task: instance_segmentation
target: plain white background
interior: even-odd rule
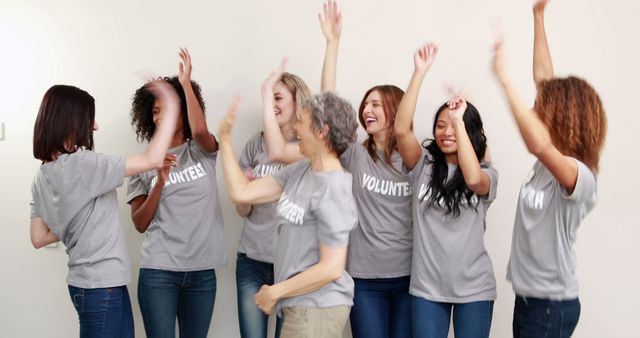
[[[212,133],[233,96],[239,93],[243,98],[233,144],[237,152],[261,126],[259,88],[263,80],[285,55],[289,57],[289,70],[305,79],[314,92],[318,90],[324,43],[316,15],[321,9],[321,0],[186,1],[22,1],[0,0],[0,64],[3,76],[0,86],[0,123],[5,123],[5,140],[0,141],[0,198],[2,237],[0,248],[0,337],[74,337],[78,331],[77,317],[68,296],[65,280],[67,256],[62,246],[33,250],[28,238],[28,209],[31,179],[40,163],[32,157],[33,124],[42,95],[52,84],[73,84],[95,96],[100,129],[95,135],[97,152],[125,155],[145,149],[136,142],[129,115],[131,97],[146,75],[176,75],[179,46],[189,47],[193,60],[193,78],[201,84],[207,106],[207,120]],[[436,41],[441,51],[423,86],[414,123],[418,137],[429,137],[434,110],[447,98],[442,88],[446,82],[462,86],[483,116],[494,162],[500,173],[498,196],[489,212],[485,242],[493,261],[498,287],[491,337],[511,337],[512,287],[505,279],[518,188],[534,161],[525,148],[490,71],[493,18],[501,16],[505,30],[510,75],[527,102],[532,102],[535,93],[531,74],[532,33],[531,0],[395,0],[345,0],[339,3],[345,17],[338,72],[338,92],[357,106],[364,92],[373,85],[389,83],[405,89],[413,69],[412,52],[424,41]],[[587,79],[601,94],[608,116],[608,135],[601,162],[598,206],[582,223],[576,244],[582,313],[575,337],[638,337],[637,306],[640,301],[637,241],[640,237],[636,216],[638,180],[637,98],[640,52],[638,45],[640,3],[634,1],[552,0],[547,10],[547,29],[557,75],[577,74]],[[210,337],[238,337],[235,292],[235,254],[242,224],[231,205],[221,175],[218,175],[225,222],[226,249],[229,257],[227,267],[218,271],[218,290]],[[139,246],[144,236],[134,231],[124,199],[124,189],[119,189],[120,211],[133,264],[133,282],[129,285],[138,337],[145,337],[136,297]]]

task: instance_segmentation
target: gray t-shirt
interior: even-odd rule
[[[277,206],[278,222],[276,227],[275,278],[276,283],[286,280],[306,270],[320,261],[319,244],[335,247],[348,247],[350,232],[357,222],[357,214],[351,190],[352,179],[351,174],[343,171],[321,172],[312,172],[309,160],[303,160],[290,165],[272,175],[283,188],[283,192]],[[354,282],[345,270],[341,277],[317,290],[303,295],[287,298],[278,302],[278,312],[284,307],[301,306],[318,307],[349,306],[353,304]]]
[[[543,164],[537,161],[521,188],[517,208],[513,233],[511,253],[506,277],[511,281],[516,294],[524,296],[557,300],[573,299],[578,297],[578,285],[575,272],[576,266],[576,259],[573,247],[576,237],[576,233],[581,221],[595,206],[597,199],[596,177],[588,167],[577,159],[578,175],[576,185],[572,194],[568,194],[566,190]]]
[[[67,283],[72,286],[88,289],[121,286],[130,283],[130,264],[118,210],[117,194],[115,189],[123,184],[125,173],[125,159],[121,157],[99,154],[92,151],[81,150],[71,154],[60,155],[57,160],[41,165],[36,174],[32,186],[31,218],[41,217],[51,230],[63,243],[69,256]]]
[[[245,218],[245,222],[240,241],[238,251],[245,254],[252,259],[264,262],[273,263],[273,240],[277,218],[276,213],[276,208],[277,202],[260,204],[254,204],[249,215]],[[265,146],[262,131],[248,141],[243,150],[239,163],[243,172],[247,170],[251,169],[255,178],[257,179],[269,176],[282,168],[283,164],[269,160]]]
[[[414,193],[413,202],[414,231],[413,264],[409,293],[431,301],[453,303],[464,303],[496,299],[496,284],[491,260],[485,248],[483,239],[486,226],[486,213],[491,203],[495,199],[498,181],[498,173],[490,163],[481,162],[481,170],[489,176],[490,184],[488,196],[478,197],[475,193],[472,197],[472,205],[468,205],[466,198],[461,199],[460,214],[456,217],[448,213],[444,205],[428,206],[429,194],[428,186],[433,168],[432,155],[423,147],[423,155],[409,175]],[[458,166],[449,164],[448,179],[452,177]],[[477,210],[473,207],[477,204]]]
[[[391,157],[392,167],[385,163],[383,150],[377,152],[378,159],[374,162],[364,146],[358,143],[352,143],[341,157],[342,165],[353,174],[353,192],[358,212],[358,224],[351,233],[350,237],[347,270],[351,276],[358,278],[391,278],[405,276],[411,274],[412,236],[411,189],[400,154],[394,150]]]
[[[146,236],[142,244],[140,267],[172,271],[193,271],[223,267],[226,263],[223,222],[216,180],[216,153],[207,153],[193,139],[167,151],[176,155],[176,166],[171,170],[161,193],[160,200],[153,219],[146,231]],[[157,170],[152,170],[129,178],[127,198],[129,204],[137,196],[148,195],[157,180]]]

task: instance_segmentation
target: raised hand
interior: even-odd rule
[[[323,4],[323,13],[319,13],[319,17],[321,28],[325,37],[327,41],[335,41],[340,39],[342,26],[342,17],[337,5],[337,1],[329,0]]]
[[[543,14],[547,4],[549,0],[538,0],[534,3],[533,10],[534,14]]]
[[[286,57],[282,60],[280,68],[277,70],[272,72],[263,83],[262,87],[263,91],[265,90],[272,91],[275,85],[281,78],[283,73],[285,72],[286,66],[288,62],[287,58]]]
[[[167,153],[165,157],[162,168],[157,171],[158,180],[159,184],[163,184],[166,182],[171,168],[176,166],[176,158],[177,158],[175,154]]]
[[[236,97],[232,102],[225,115],[221,121],[218,128],[218,133],[220,140],[230,141],[231,131],[235,123],[237,112],[240,102],[240,98]]]
[[[501,33],[496,39],[493,47],[494,51],[492,63],[493,69],[494,74],[499,81],[503,84],[507,79],[507,75],[505,63],[504,50],[504,45]]]
[[[163,109],[167,106],[171,105],[175,105],[175,107],[179,107],[179,99],[178,95],[173,86],[172,86],[161,78],[157,78],[150,81],[146,84],[146,88],[152,93],[155,98],[160,99],[162,106],[161,108]]]
[[[190,54],[186,48],[180,48],[179,54],[180,58],[179,69],[179,73],[178,77],[179,81],[183,86],[191,81],[191,75],[192,67]]]
[[[462,120],[467,107],[466,100],[460,97],[456,97],[448,101],[447,104],[449,109],[448,113],[451,120],[456,121]]]
[[[427,43],[419,48],[414,54],[414,65],[416,71],[425,72],[429,69],[435,60],[438,52],[438,47],[433,43]]]

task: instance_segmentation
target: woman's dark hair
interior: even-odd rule
[[[358,116],[361,126],[366,129],[366,124],[362,113],[366,106],[366,102],[367,98],[372,92],[377,91],[380,95],[382,107],[384,111],[387,124],[391,126],[388,130],[387,141],[387,145],[384,151],[384,159],[387,164],[391,165],[391,154],[396,148],[397,142],[394,134],[393,133],[393,125],[399,104],[404,94],[404,91],[396,86],[392,85],[379,85],[370,89],[365,93],[360,105],[358,112]],[[369,154],[374,161],[377,161],[376,147],[373,135],[368,134],[368,138],[363,143]]]
[[[94,145],[93,138],[93,130],[95,119],[95,102],[93,97],[85,91],[74,86],[62,85],[54,85],[45,93],[40,106],[34,127],[33,146],[33,154],[35,158],[47,162],[55,160],[58,153],[63,154],[73,153],[79,149],[93,150]]]
[[[132,99],[131,124],[135,127],[138,141],[150,141],[157,127],[153,121],[153,109],[155,101],[154,95],[147,89],[147,84],[137,89]],[[191,130],[189,124],[185,92],[176,75],[172,77],[164,77],[163,79],[173,86],[178,94],[180,99],[182,123],[183,127],[183,135],[186,140],[192,138]],[[196,97],[204,113],[205,105],[202,96],[200,86],[192,79],[191,83]]]
[[[428,203],[429,207],[439,205],[447,209],[447,214],[452,214],[456,218],[460,213],[461,200],[465,199],[468,205],[473,207],[477,210],[477,199],[474,206],[472,198],[474,194],[467,186],[460,168],[458,167],[450,180],[447,180],[448,174],[448,166],[444,154],[437,144],[435,140],[424,140],[423,145],[429,152],[432,156],[431,162],[433,167],[431,174],[431,179],[428,186],[427,192],[421,199],[428,199]],[[486,152],[486,137],[484,133],[482,120],[478,111],[469,101],[463,117],[465,128],[468,135],[478,160],[482,161]],[[435,138],[435,131],[438,119],[441,113],[449,106],[445,102],[438,110],[435,116],[432,131]]]

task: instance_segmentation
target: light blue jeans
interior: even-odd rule
[[[261,311],[255,303],[255,295],[264,284],[273,285],[274,281],[274,269],[273,264],[257,261],[247,257],[244,253],[238,253],[237,257],[236,272],[237,294],[238,314],[241,338],[266,338],[268,327],[268,316]],[[282,318],[276,318],[276,330],[275,337],[279,338],[282,324]]]
[[[177,317],[178,321],[180,338],[206,338],[208,333],[214,307],[217,283],[215,271],[213,269],[200,271],[178,272],[141,268],[138,285],[138,298],[147,337],[152,338],[175,338],[175,322]]]
[[[106,288],[87,289],[79,288],[69,285],[68,287],[71,300],[78,314],[80,327],[80,338],[134,338],[134,324],[130,300],[127,287],[123,286]]]
[[[453,322],[455,337],[460,338],[472,337],[477,338],[488,338],[490,331],[494,301],[481,301],[465,303],[451,303],[433,302],[420,297],[411,296],[412,302],[412,321],[414,338],[426,337],[433,338],[447,338],[450,324],[450,320],[453,312]]]

